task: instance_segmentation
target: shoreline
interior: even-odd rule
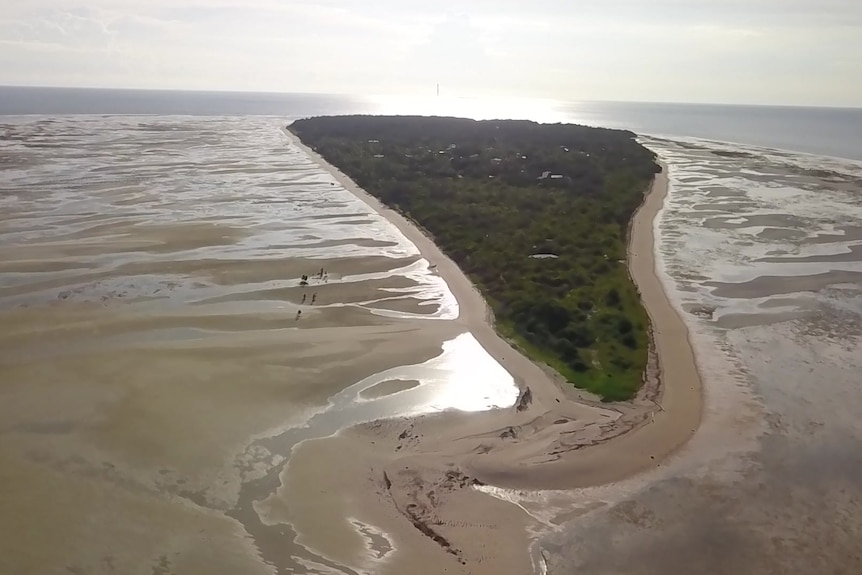
[[[701,383],[686,325],[665,292],[656,264],[654,222],[663,205],[668,189],[666,166],[655,178],[633,218],[627,252],[629,269],[651,321],[651,353],[644,384],[634,400],[621,403],[602,403],[568,383],[560,384],[549,369],[534,362],[517,350],[494,329],[492,314],[480,292],[455,264],[415,224],[368,193],[283,127],[284,135],[348,190],[396,227],[440,273],[459,304],[457,324],[472,333],[486,351],[512,375],[521,392],[521,401],[511,408],[477,413],[447,413],[419,417],[382,426],[395,436],[407,424],[416,440],[406,450],[383,455],[368,479],[385,484],[386,496],[378,502],[395,506],[428,541],[436,541],[451,555],[456,542],[465,559],[480,542],[460,541],[458,532],[444,527],[468,508],[481,515],[494,498],[474,489],[463,488],[478,484],[521,490],[573,489],[616,482],[659,465],[689,440],[700,423],[702,412]],[[524,538],[524,521],[494,535],[516,544]],[[444,472],[455,468],[463,480],[456,485],[440,479]],[[490,565],[473,566],[471,573],[494,572]],[[380,443],[380,422],[375,422],[375,438]],[[441,497],[441,485],[447,488],[448,498]],[[346,443],[358,438],[340,437]],[[379,523],[386,524],[381,510]],[[457,501],[457,509],[446,503]]]

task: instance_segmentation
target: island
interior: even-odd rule
[[[296,120],[287,129],[379,200],[416,223],[472,280],[492,309],[497,330],[536,362],[547,364],[574,385],[599,395],[605,402],[631,399],[642,383],[650,344],[650,323],[626,264],[630,221],[660,169],[653,153],[638,143],[632,132],[565,124],[547,124],[507,120],[478,121],[456,118],[397,116],[333,116]]]

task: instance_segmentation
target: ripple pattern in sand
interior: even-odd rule
[[[862,274],[862,163],[838,159],[817,158],[789,152],[695,140],[670,140],[646,137],[643,141],[671,165],[671,190],[664,213],[658,222],[662,244],[660,249],[666,273],[675,279],[677,293],[686,311],[722,327],[739,327],[806,316],[831,289],[858,292]]]
[[[261,449],[256,441],[302,426],[346,387],[400,366],[422,365],[441,354],[441,345],[465,331],[455,320],[460,310],[445,282],[402,234],[284,138],[277,118],[119,117],[3,118],[0,127],[0,347],[0,465],[4,470],[4,488],[17,494],[2,515],[15,518],[15,534],[0,545],[0,572],[104,572],[107,564],[115,572],[270,573],[236,513],[242,493],[251,522],[256,517],[251,502],[268,494],[249,489],[249,483],[284,466],[284,456]],[[278,554],[264,559],[295,567],[317,562],[331,570],[338,568],[294,544],[286,527],[264,530]],[[381,543],[370,528],[363,527],[372,544],[356,553],[377,553]],[[408,396],[430,401],[427,377]],[[383,397],[360,404],[358,414],[375,403],[385,407],[390,399]],[[27,536],[39,532],[39,543]]]
[[[257,300],[256,311],[265,308],[295,314],[302,299],[297,290],[301,274],[313,275],[328,266],[325,284],[372,273],[374,279],[397,275],[401,280],[388,290],[340,303],[391,315],[409,311],[415,301],[431,304],[415,310],[419,316],[457,317],[457,305],[443,282],[419,258],[415,246],[283,138],[274,119],[103,117],[82,117],[31,119],[0,126],[5,136],[0,142],[0,170],[2,222],[0,241],[0,308],[79,302],[109,304],[117,300],[140,303],[155,299],[174,304]],[[318,260],[333,260],[329,266]]]

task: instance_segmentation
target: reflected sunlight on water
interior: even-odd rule
[[[518,389],[511,375],[494,359],[488,354],[471,333],[465,333],[444,343],[442,354],[420,365],[399,366],[369,377],[344,390],[333,398],[333,407],[337,409],[344,404],[349,405],[355,402],[391,402],[384,411],[396,413],[408,405],[412,414],[440,411],[451,409],[472,412],[513,406],[517,399]],[[393,379],[404,380],[418,380],[421,385],[385,398],[370,400],[360,397],[361,392],[382,382]],[[399,403],[403,404],[401,408],[395,407]]]
[[[463,333],[453,339],[443,343],[441,354],[421,364],[397,366],[369,376],[335,394],[330,400],[328,406],[313,416],[303,425],[295,429],[297,433],[296,442],[312,438],[326,437],[350,426],[383,418],[396,418],[444,411],[451,409],[468,412],[475,412],[510,407],[516,403],[519,391],[512,377],[479,343],[471,333]],[[371,398],[362,393],[381,383],[395,380],[420,382],[417,386],[380,397]]]

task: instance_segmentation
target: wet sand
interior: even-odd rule
[[[655,344],[646,385],[633,403],[604,405],[524,357],[495,333],[487,306],[469,281],[414,225],[379,204],[326,163],[285,141],[268,120],[77,119],[16,125],[23,169],[3,173],[4,185],[21,199],[3,205],[0,257],[0,490],[16,496],[0,498],[0,573],[271,573],[276,568],[299,573],[527,573],[541,570],[535,538],[570,515],[571,508],[556,507],[549,522],[536,519],[543,511],[512,504],[497,486],[529,490],[570,489],[611,481],[654,468],[686,441],[700,416],[697,374],[683,325],[664,298],[651,250],[654,219],[666,189],[660,176],[633,223],[629,264],[654,322]],[[356,197],[378,211],[416,245],[407,245]],[[53,145],[28,149],[27,129]],[[329,170],[352,194],[345,194],[319,166]],[[440,288],[441,276],[457,300],[456,306]],[[63,128],[83,142],[69,147]]]
[[[394,379],[384,381],[364,390],[360,393],[360,397],[367,399],[373,399],[393,394],[414,388],[421,383],[415,380],[406,380]]]
[[[271,568],[236,511],[247,488],[288,457],[257,442],[304,424],[347,385],[395,367],[424,362],[441,354],[441,344],[462,334],[460,326],[433,317],[447,312],[421,257],[343,190],[333,189],[303,154],[287,147],[272,121],[200,119],[81,118],[27,121],[9,129],[40,132],[53,146],[30,148],[25,133],[17,152],[26,169],[10,166],[0,173],[4,189],[0,236],[0,492],[0,573],[271,573]],[[278,536],[277,547],[293,551],[283,558],[285,567],[321,561],[276,528],[265,534]],[[185,144],[177,149],[164,142],[164,130],[179,133]],[[181,171],[176,164],[178,154],[189,161]],[[234,166],[233,175],[219,172],[223,166]],[[70,132],[82,142],[69,145]],[[120,147],[139,152],[118,155]],[[303,288],[300,275],[312,276]]]

